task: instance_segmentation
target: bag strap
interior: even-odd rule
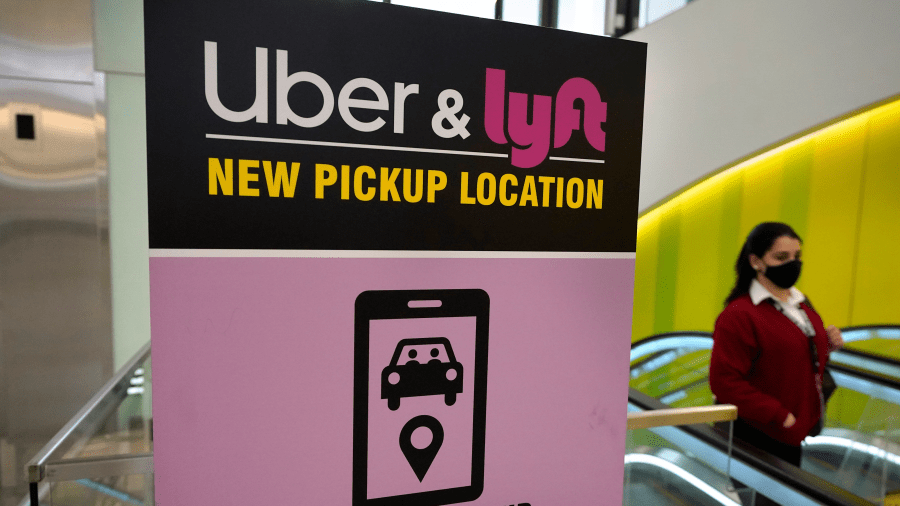
[[[811,339],[816,335],[815,329],[806,312],[800,308],[799,314],[801,315],[801,319],[799,320],[790,313],[786,311],[780,302],[770,296],[769,298],[765,299],[800,329],[805,335]],[[805,299],[802,303],[807,301],[809,299]]]

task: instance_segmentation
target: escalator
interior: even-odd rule
[[[727,431],[705,425],[669,426],[630,431],[625,458],[625,505],[669,505],[716,506],[753,505],[760,493],[782,504],[794,506],[833,505],[860,506],[872,503],[807,471],[799,469],[754,448],[734,440],[729,460],[729,440]],[[629,411],[639,411],[661,409],[669,407],[656,400],[631,388],[629,395]]]
[[[900,327],[867,327],[844,330],[847,349],[833,353],[829,366],[838,388],[829,403],[826,415],[826,426],[821,435],[806,439],[801,471],[765,455],[791,470],[819,479],[828,487],[833,487],[872,503],[881,503],[884,497],[900,489],[900,366],[900,362],[870,350],[890,350],[900,347]],[[655,408],[645,403],[644,409],[708,405],[714,403],[707,378],[712,339],[709,333],[688,332],[660,335],[635,343],[632,348],[631,367],[632,396],[643,395],[648,403],[656,403]],[[733,497],[726,494],[727,503],[720,495],[714,504],[735,504]],[[758,480],[756,489],[761,491],[770,486]],[[693,453],[689,441],[681,452]],[[728,485],[714,489],[720,492],[728,492]],[[785,483],[782,477],[774,476],[773,480]],[[725,469],[719,465],[712,465],[714,469]],[[690,504],[702,504],[693,498]],[[684,435],[676,435],[675,439],[684,439]],[[682,473],[690,470],[681,465]],[[799,504],[792,500],[783,504]],[[682,504],[678,500],[667,504]],[[770,491],[767,495],[780,495]],[[664,428],[670,432],[678,429]]]

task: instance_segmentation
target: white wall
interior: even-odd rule
[[[96,70],[105,72],[107,86],[111,277],[112,316],[114,363],[116,369],[125,364],[150,338],[148,230],[146,163],[146,126],[144,84],[143,7],[141,0],[94,0],[94,62]]]
[[[117,370],[136,354],[150,339],[150,302],[149,279],[146,140],[145,90],[143,77],[113,73],[107,73],[109,165],[110,237],[112,316],[114,364]]]
[[[841,115],[900,93],[900,0],[696,0],[682,9],[624,38],[648,43],[648,68],[643,146],[640,206],[641,211],[718,169],[763,148]]]

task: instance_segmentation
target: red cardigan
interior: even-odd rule
[[[774,439],[797,447],[821,418],[820,399],[814,376],[808,337],[792,322],[769,302],[764,301],[757,305],[753,304],[749,295],[745,294],[731,302],[717,319],[713,335],[714,342],[711,355],[709,384],[718,402],[737,405],[739,417]],[[816,331],[815,342],[819,357],[819,375],[823,373],[829,350],[829,341],[822,320],[808,304],[800,303]],[[782,428],[789,412],[798,420],[790,429]]]

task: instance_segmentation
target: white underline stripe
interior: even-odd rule
[[[276,138],[241,136],[218,134],[211,134],[207,133],[205,138],[214,139],[289,144],[311,145],[335,147],[397,151],[460,155],[505,158],[510,156],[503,153],[472,152],[408,147],[343,143],[334,142]]]
[[[508,251],[449,251],[403,250],[284,250],[262,249],[178,249],[150,248],[149,253],[150,257],[159,258],[187,257],[196,258],[346,258],[520,258],[524,259],[531,258],[614,259],[635,259],[635,252],[530,252]]]
[[[549,157],[550,160],[565,161],[579,162],[588,163],[601,163],[599,164],[605,163],[605,160],[587,159],[568,158],[560,157],[553,157]]]

